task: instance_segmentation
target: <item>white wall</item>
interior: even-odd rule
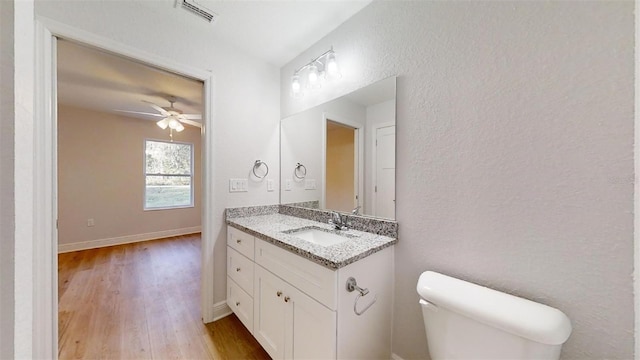
[[[248,178],[255,160],[260,159],[268,163],[270,170],[269,177],[278,182],[279,167],[278,162],[279,80],[277,68],[237,51],[233,46],[221,43],[211,37],[211,25],[191,15],[177,15],[172,2],[134,2],[112,1],[95,2],[61,1],[37,1],[35,13],[125,45],[192,67],[211,70],[214,75],[214,123],[211,132],[214,144],[214,157],[206,160],[214,164],[213,216],[215,223],[212,233],[216,242],[213,257],[204,261],[215,261],[215,301],[223,301],[226,297],[226,230],[223,219],[224,207],[272,204],[279,203],[278,191],[266,192],[266,182],[250,182],[249,192],[229,194],[229,178]]]
[[[202,168],[201,163],[201,130],[197,127],[185,126],[185,130],[174,134],[173,141],[193,143],[194,193],[194,207],[146,211],[142,208],[144,204],[144,145],[146,139],[153,140],[169,141],[169,129],[162,130],[152,121],[137,119],[69,106],[59,105],[58,113],[58,244],[72,250],[89,246],[99,246],[104,242],[111,244],[115,240],[122,242],[128,239],[143,240],[155,237],[157,233],[166,234],[170,233],[183,234],[200,227],[202,198],[201,185]],[[94,219],[95,226],[87,227],[88,218]]]
[[[10,1],[0,1],[0,115],[0,157],[0,295],[0,358],[12,358],[14,354],[14,295],[15,265],[13,256],[15,248],[14,233],[14,140],[14,55],[14,3]]]
[[[284,117],[392,75],[397,75],[397,216],[400,234],[396,251],[393,352],[406,359],[427,357],[425,335],[415,287],[420,272],[435,270],[551,305],[564,311],[572,320],[574,331],[563,351],[563,359],[631,359],[634,345],[632,276],[633,268],[633,90],[634,2],[375,2],[281,69],[281,110]],[[334,45],[344,75],[341,82],[300,100],[288,97],[292,70]]]
[[[375,195],[373,181],[372,181],[376,166],[373,155],[375,145],[376,127],[377,125],[391,122],[395,122],[395,99],[368,106],[366,109],[365,146],[365,155],[364,182],[365,190],[364,205],[361,212],[365,214],[373,214],[373,199]]]
[[[33,330],[33,196],[33,147],[34,53],[33,1],[26,0],[16,2],[4,0],[0,6],[0,126],[0,290],[0,358],[32,358]]]

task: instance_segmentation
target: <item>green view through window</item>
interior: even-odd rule
[[[145,193],[144,206],[145,210],[189,207],[193,207],[193,144],[161,141],[145,140]]]

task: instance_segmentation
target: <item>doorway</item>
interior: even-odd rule
[[[358,140],[358,129],[350,126],[331,121],[327,121],[326,134],[326,177],[325,181],[326,191],[326,197],[325,208],[349,213],[353,209],[358,206],[358,150],[357,146]]]
[[[211,133],[205,130],[211,127],[212,121],[211,103],[213,105],[213,77],[211,72],[190,67],[112,41],[47,19],[38,19],[36,23],[36,116],[39,120],[39,126],[34,127],[35,145],[35,188],[34,201],[40,205],[34,209],[34,231],[37,241],[34,245],[34,257],[43,260],[36,263],[34,270],[34,322],[40,325],[35,330],[34,338],[39,340],[34,346],[34,357],[55,358],[58,350],[57,283],[57,249],[58,243],[56,223],[58,218],[57,209],[57,113],[56,42],[58,38],[76,42],[171,72],[204,82],[202,141],[202,156],[203,160],[202,177],[202,235],[201,252],[202,256],[201,317],[205,322],[213,322],[213,284],[209,279],[213,278],[213,239],[209,234],[213,226],[212,213],[212,171],[214,164]]]
[[[58,291],[58,335],[60,356],[103,356],[105,349],[93,345],[110,342],[108,352],[121,356],[118,338],[151,339],[133,346],[149,353],[160,341],[162,333],[154,332],[151,325],[160,321],[182,329],[195,320],[187,316],[169,316],[179,303],[183,313],[200,312],[195,296],[199,293],[202,204],[201,160],[202,124],[194,120],[202,115],[203,83],[138,62],[59,38],[55,44],[57,51],[57,167],[58,251]],[[172,281],[184,285],[172,287]]]
[[[322,132],[323,137],[322,146],[322,186],[321,207],[342,212],[351,212],[358,207],[363,205],[362,198],[364,183],[363,179],[364,163],[364,124],[339,116],[323,113]]]
[[[374,189],[373,206],[373,215],[379,217],[395,219],[395,131],[396,133],[395,124],[381,124],[374,129],[374,167],[373,176]]]

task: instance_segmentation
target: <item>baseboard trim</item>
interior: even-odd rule
[[[227,305],[226,300],[214,304],[213,311],[213,321],[216,321],[229,315],[233,313],[232,312],[231,308]]]
[[[184,235],[201,232],[201,226],[194,227],[184,228],[147,233],[95,240],[65,244],[58,244],[58,253],[63,253],[75,251],[91,249],[110,246],[153,240],[167,237]]]
[[[404,360],[404,359],[397,355],[398,354],[392,353],[391,356],[391,360]]]

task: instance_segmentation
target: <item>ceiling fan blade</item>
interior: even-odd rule
[[[181,118],[178,120],[183,123],[189,125],[201,128],[202,126],[202,124],[198,122],[186,119]]]
[[[170,115],[166,110],[159,106],[151,102],[145,100],[141,100],[144,102],[148,104],[153,108],[162,114],[162,116],[168,116]]]
[[[200,120],[202,119],[202,115],[200,114],[182,114],[182,115],[185,119],[192,120]]]
[[[148,116],[159,117],[163,117],[164,115],[153,113],[141,112],[135,111],[131,111],[114,109],[114,111],[125,113],[135,114]]]

